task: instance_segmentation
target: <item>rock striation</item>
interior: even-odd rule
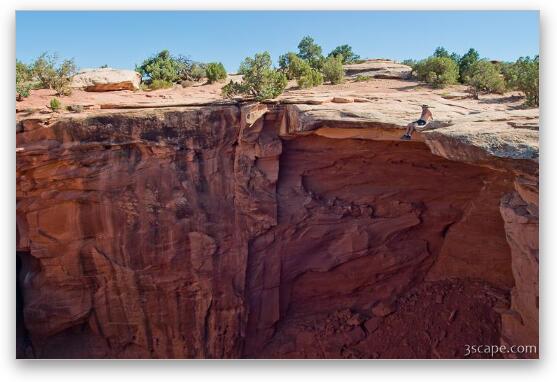
[[[17,137],[17,239],[19,307],[18,357],[50,358],[463,358],[466,344],[537,344],[538,214],[537,130],[511,128],[505,120],[492,123],[512,130],[511,136],[483,130],[484,140],[471,133],[487,122],[484,116],[448,120],[408,142],[398,140],[405,123],[394,114],[385,116],[381,108],[361,109],[362,102],[335,104],[247,104],[190,106],[98,112],[78,115],[19,119]],[[527,117],[519,113],[513,122]]]
[[[410,78],[412,71],[412,67],[398,63],[392,60],[384,59],[370,59],[360,63],[350,64],[344,65],[345,73],[348,78],[352,78],[358,76],[367,76],[375,78],[390,79],[406,79]]]

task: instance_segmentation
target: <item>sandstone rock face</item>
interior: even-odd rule
[[[506,194],[501,202],[501,213],[504,220],[507,239],[511,248],[512,258],[512,266],[515,283],[511,293],[511,309],[502,315],[502,330],[505,342],[516,345],[538,345],[539,319],[539,245],[538,228],[539,222],[537,197],[535,199],[521,197],[521,191]],[[520,178],[517,182],[517,189],[521,190],[525,181]],[[537,184],[529,183],[537,189]]]
[[[17,147],[17,240],[21,321],[18,330],[18,348],[22,357],[53,358],[457,358],[464,357],[465,344],[524,343],[537,340],[537,294],[537,212],[532,205],[537,196],[535,160],[494,157],[477,147],[447,145],[443,137],[404,142],[398,140],[400,126],[393,120],[342,118],[318,106],[248,104],[125,111],[43,121],[39,119],[19,121]],[[469,153],[464,161],[448,158],[456,151]]]
[[[84,90],[94,92],[99,92],[123,90],[138,90],[141,80],[141,75],[137,72],[130,70],[124,70],[108,68],[97,68],[95,69],[87,69],[75,75],[72,80],[72,87],[84,89]]]
[[[384,59],[371,59],[361,63],[344,65],[345,73],[348,78],[355,77],[359,75],[364,76],[368,76],[376,78],[393,79],[406,79],[410,77],[412,70],[409,66],[395,62],[395,61]]]

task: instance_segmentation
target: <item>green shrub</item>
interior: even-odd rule
[[[253,58],[248,57],[241,63],[239,72],[243,77],[242,83],[231,81],[222,88],[222,95],[228,98],[241,94],[251,96],[257,100],[263,100],[277,97],[283,92],[287,84],[287,78],[285,74],[272,68],[271,56],[267,51],[262,53],[257,53]]]
[[[227,78],[227,73],[222,63],[218,62],[214,62],[212,63],[207,64],[206,73],[207,79],[209,83],[213,83]]]
[[[243,82],[241,83],[230,80],[221,90],[222,96],[226,98],[232,98],[238,95],[251,95],[250,90],[247,85]]]
[[[37,79],[39,88],[51,89],[52,87],[53,80],[56,75],[56,70],[55,66],[58,59],[56,54],[49,54],[45,52],[40,55],[33,63],[31,67],[33,77]]]
[[[324,62],[322,69],[324,80],[329,82],[332,84],[338,84],[343,82],[344,78],[344,70],[342,62],[342,56],[333,56],[327,58]]]
[[[31,81],[33,76],[32,72],[32,68],[29,67],[29,66],[22,62],[18,60],[16,60],[16,81],[23,82]]]
[[[433,55],[433,57],[442,58],[449,58],[450,56],[449,52],[443,47],[437,47],[434,52]]]
[[[533,58],[527,57],[521,57],[514,63],[502,66],[503,75],[506,80],[508,88],[521,91],[525,94],[527,106],[539,106],[539,55]]]
[[[297,81],[299,88],[309,88],[317,86],[323,84],[323,75],[317,70],[309,67],[309,70],[303,73]]]
[[[454,61],[459,65],[462,58],[460,55],[454,52],[450,54],[449,58],[450,58]]]
[[[156,80],[152,80],[148,86],[150,90],[155,90],[171,88],[173,87],[174,83],[170,81],[162,80],[158,79]]]
[[[469,74],[470,69],[479,59],[479,53],[475,49],[471,48],[458,60],[459,70],[459,78],[462,83],[467,83],[467,77],[470,73]]]
[[[329,53],[328,57],[336,56],[341,55],[343,59],[342,60],[343,64],[345,64],[354,63],[360,59],[360,56],[355,54],[354,53],[351,46],[345,44],[337,47],[332,51]]]
[[[307,61],[297,56],[295,53],[290,52],[279,57],[279,66],[282,72],[284,73],[289,80],[296,79],[299,87],[302,88],[309,88],[323,84],[323,76],[319,71],[311,67]]]
[[[288,68],[289,68],[292,57],[297,57],[296,53],[290,52],[289,52],[279,56],[278,60],[279,68],[282,71],[286,74],[288,79],[293,79],[289,76],[288,72]]]
[[[56,111],[60,109],[62,105],[60,101],[56,98],[52,98],[50,102],[50,108],[54,111]]]
[[[373,77],[368,75],[357,75],[355,79],[355,82],[365,82],[373,79]]]
[[[67,95],[71,94],[71,84],[73,75],[76,73],[77,69],[75,63],[71,60],[64,60],[61,64],[56,70],[57,75],[53,79],[52,87],[58,95]]]
[[[182,56],[172,56],[168,50],[163,50],[157,54],[143,61],[142,65],[136,66],[136,69],[146,80],[151,81],[160,80],[168,82],[177,82],[186,79],[191,73],[192,65],[192,61]]]
[[[466,84],[468,84],[470,93],[477,99],[480,93],[497,93],[502,94],[505,89],[505,83],[503,78],[496,66],[487,60],[480,60],[475,62],[467,69]]]
[[[424,81],[434,87],[438,88],[457,83],[459,76],[458,64],[452,59],[448,57],[432,57],[419,61],[414,67],[418,81]]]
[[[308,62],[312,68],[320,70],[322,67],[324,59],[322,53],[322,47],[315,43],[313,38],[309,36],[305,36],[298,45],[298,57]]]
[[[30,95],[30,91],[32,87],[32,84],[28,82],[17,82],[17,79],[16,81],[16,100],[20,101],[24,98],[28,97]]]
[[[37,87],[51,89],[55,90],[58,95],[67,95],[71,94],[71,87],[70,87],[73,75],[75,75],[77,68],[73,59],[67,59],[58,64],[58,57],[54,54],[43,53],[35,60],[31,67],[32,75],[38,82]]]
[[[202,63],[192,63],[191,67],[188,74],[182,80],[198,81],[205,77],[206,75],[206,65]]]
[[[20,100],[29,96],[32,85],[28,82],[17,82],[17,79],[16,82],[16,95],[18,100]]]
[[[31,81],[32,79],[32,71],[27,65],[20,61],[16,59],[16,100],[20,101],[24,98],[29,96],[31,89],[33,85]]]
[[[311,69],[311,67],[307,61],[299,57],[294,53],[290,52],[280,56],[279,59],[279,67],[286,75],[289,80],[295,79],[299,79],[304,73]]]

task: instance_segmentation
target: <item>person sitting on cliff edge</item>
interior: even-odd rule
[[[412,134],[417,127],[423,127],[429,122],[433,120],[432,112],[430,110],[427,104],[422,105],[422,110],[420,118],[416,121],[409,123],[406,130],[405,134],[400,138],[403,140],[410,140]]]

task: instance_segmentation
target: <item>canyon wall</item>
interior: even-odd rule
[[[537,272],[538,258],[537,165],[525,161],[468,155],[472,151],[436,140],[398,141],[388,125],[329,121],[310,124],[297,106],[256,103],[101,113],[72,118],[20,120],[17,137],[17,239],[19,308],[18,357],[48,358],[462,358],[466,344],[537,344]]]

